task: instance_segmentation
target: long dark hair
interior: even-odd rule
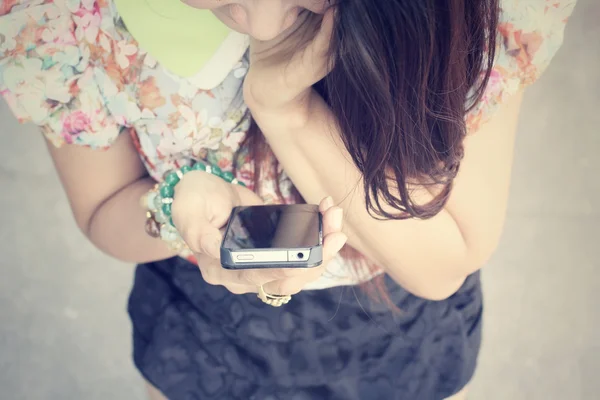
[[[341,137],[354,163],[363,176],[367,209],[375,217],[383,219],[428,218],[435,216],[444,206],[449,196],[463,156],[463,140],[466,135],[465,114],[480,98],[487,83],[495,52],[497,23],[499,11],[498,0],[340,0],[337,4],[335,27],[331,47],[333,70],[314,87],[326,101],[339,122]],[[411,198],[411,184],[435,184],[437,195],[429,204],[418,204]],[[247,138],[258,166],[267,148],[258,127],[253,123]],[[254,179],[260,179],[258,172]]]

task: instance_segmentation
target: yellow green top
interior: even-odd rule
[[[198,9],[187,5],[180,0],[114,0],[119,13],[126,25],[128,30],[136,40],[148,53],[169,70],[183,77],[189,77],[199,72],[216,52],[232,31],[215,16],[211,11]]]

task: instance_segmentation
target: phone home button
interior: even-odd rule
[[[254,255],[250,254],[245,254],[247,255],[237,255],[236,258],[239,261],[251,261],[254,259]]]

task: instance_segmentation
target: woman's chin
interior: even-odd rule
[[[227,13],[222,11],[223,10],[216,9],[215,10],[211,10],[216,17],[227,26],[231,29],[239,33],[244,34],[248,34],[248,32],[244,29],[231,18]]]

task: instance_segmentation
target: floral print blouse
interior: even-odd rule
[[[248,126],[245,108],[239,95],[242,82],[248,67],[248,60],[243,56],[223,81],[211,90],[201,89],[192,79],[178,76],[165,68],[148,54],[128,31],[111,0],[0,0],[0,92],[19,121],[36,123],[56,147],[66,143],[101,149],[109,147],[120,134],[130,134],[150,175],[160,182],[165,172],[200,159],[219,166],[226,171],[235,170],[238,179],[251,187],[254,167],[248,151],[240,148]],[[562,42],[565,23],[572,11],[576,0],[503,0],[499,29],[500,40],[497,59],[483,98],[466,117],[469,130],[474,131],[492,115],[496,108],[522,87],[535,81],[547,66]],[[267,203],[294,202],[292,183],[282,170],[263,175],[258,191]],[[340,256],[328,266],[328,272],[310,288],[321,288],[354,283],[369,278],[350,271],[350,263]],[[284,197],[277,196],[277,186]]]

